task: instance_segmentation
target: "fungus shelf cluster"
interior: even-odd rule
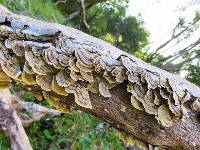
[[[74,29],[53,23],[49,23],[14,14],[5,9],[1,9],[0,24],[0,61],[1,65],[0,78],[0,87],[3,88],[9,87],[14,81],[20,84],[26,85],[37,86],[41,88],[41,92],[33,92],[36,98],[40,100],[44,97],[47,101],[55,107],[65,112],[69,109],[65,104],[65,101],[61,100],[55,96],[51,95],[51,91],[63,96],[68,96],[68,94],[73,94],[75,98],[75,102],[83,108],[93,109],[90,99],[89,92],[99,94],[105,97],[111,97],[109,90],[124,82],[127,82],[127,90],[131,95],[130,101],[134,108],[155,116],[159,123],[166,127],[170,127],[177,121],[186,117],[191,113],[200,111],[200,92],[196,86],[187,81],[165,71],[150,65],[118,49],[103,41],[97,39],[79,31]]]

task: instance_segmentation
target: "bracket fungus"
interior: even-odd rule
[[[118,111],[113,109],[108,105],[110,111],[106,108],[100,108],[100,112],[104,114],[107,118],[120,115],[124,116],[118,120],[122,126],[124,121],[130,119],[122,113],[128,113],[134,108],[142,114],[152,118],[165,128],[165,130],[173,128],[174,124],[179,123],[183,120],[188,117],[188,114],[196,114],[200,112],[200,91],[198,87],[179,77],[146,63],[139,59],[118,49],[110,44],[74,29],[68,27],[53,23],[44,22],[20,15],[15,14],[0,6],[0,88],[6,88],[15,83],[29,87],[27,88],[39,101],[44,98],[52,105],[56,108],[64,112],[70,111],[68,98],[74,98],[75,102],[81,109],[85,110],[94,111],[99,108],[93,100],[95,96],[102,97],[106,100],[111,99],[108,104],[112,103],[113,107],[116,100],[112,90],[125,84],[125,95],[129,97],[128,102],[131,109],[127,109],[115,115],[108,116],[108,112],[116,113]],[[138,140],[134,141],[129,137],[125,137],[125,139],[134,143],[138,143]],[[149,145],[148,148],[156,150],[152,145]],[[148,135],[147,140],[151,141],[151,136]],[[104,101],[105,105],[102,107],[107,107],[107,101]],[[122,110],[120,105],[117,109]],[[131,127],[127,125],[128,131]],[[33,91],[34,88],[40,91]],[[147,148],[146,145],[140,147]],[[140,130],[141,127],[135,127]],[[123,104],[121,100],[119,104]]]
[[[14,14],[5,9],[0,9],[1,13],[0,35],[1,39],[0,44],[0,60],[1,68],[0,77],[1,87],[7,87],[13,79],[20,84],[22,84],[41,87],[41,91],[46,99],[58,108],[60,108],[65,111],[64,104],[62,108],[60,102],[53,97],[43,93],[46,91],[51,91],[67,97],[69,94],[73,94],[75,98],[75,102],[82,107],[92,109],[92,103],[90,99],[90,92],[102,95],[104,97],[112,97],[109,90],[123,83],[127,84],[127,91],[131,96],[130,101],[133,106],[137,109],[155,117],[159,123],[166,127],[170,127],[179,120],[183,119],[187,112],[199,112],[199,106],[200,90],[196,86],[181,78],[144,62],[137,58],[118,49],[103,41],[90,36],[74,29],[53,23],[43,22],[19,15]]]

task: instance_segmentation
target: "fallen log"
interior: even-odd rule
[[[167,72],[151,65],[131,55],[126,53],[107,43],[75,29],[54,23],[50,23],[33,19],[28,17],[12,13],[2,6],[0,8],[0,61],[1,65],[0,80],[0,85],[2,88],[14,84],[20,85],[22,89],[35,93],[39,93],[51,104],[58,109],[65,112],[72,108],[83,110],[108,121],[120,130],[132,135],[135,143],[142,143],[144,149],[155,149],[158,147],[168,149],[192,149],[196,150],[200,149],[200,88],[185,80],[176,75]]]

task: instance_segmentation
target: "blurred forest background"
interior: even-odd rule
[[[190,40],[195,33],[199,30],[200,17],[200,13],[196,12],[192,20],[189,21],[184,18],[179,19],[171,34],[171,38],[160,44],[158,48],[152,50],[149,45],[150,44],[149,40],[150,32],[144,27],[144,23],[141,16],[128,16],[126,12],[129,0],[74,0],[0,0],[1,3],[13,12],[52,22],[58,22],[58,23],[76,28],[96,37],[104,40],[129,53],[134,55],[147,62],[174,73],[180,74],[190,81],[199,86],[200,86],[200,37],[194,40]],[[115,129],[108,123],[80,111],[72,111],[72,112],[58,116],[46,116],[41,121],[31,124],[26,130],[32,145],[35,150],[60,150],[64,149],[83,150],[113,150],[122,150],[131,149],[129,144],[120,140],[117,135]],[[19,96],[25,101],[33,101],[50,108],[51,106],[44,101],[38,103],[30,93],[26,92]],[[10,149],[9,142],[3,134],[0,134],[0,150],[6,150]],[[14,87],[11,91],[18,94],[17,87]],[[163,52],[166,52],[170,50],[170,55],[163,55]],[[190,0],[196,5],[200,5],[193,0]]]

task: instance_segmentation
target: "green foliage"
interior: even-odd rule
[[[87,13],[88,17],[86,18],[93,18],[91,22],[88,23],[92,26],[88,29],[90,30],[85,30],[87,33],[105,40],[125,51],[133,54],[137,51],[139,51],[143,48],[149,43],[148,39],[149,35],[148,31],[144,28],[142,19],[138,16],[137,18],[132,16],[126,16],[125,10],[127,5],[123,5],[119,2],[118,5],[114,7],[114,6],[110,7],[110,5],[105,5],[105,4],[94,6],[93,8],[89,9]]]
[[[28,134],[32,145],[34,149],[38,149],[43,150],[47,149],[54,150],[69,149],[80,150],[78,149],[84,150],[103,149],[101,150],[109,149],[113,149],[124,150],[125,148],[115,134],[115,130],[108,124],[98,119],[87,114],[82,112],[72,111],[73,112],[57,117],[47,117],[40,121],[41,122],[33,123],[27,130]]]
[[[187,73],[186,79],[192,82],[193,83],[194,83],[198,86],[200,87],[200,60],[197,65],[191,64],[189,64],[188,69],[189,67],[188,71],[188,75]]]
[[[35,97],[29,92],[25,92],[21,97],[24,101],[31,102],[35,102]]]
[[[144,61],[146,61],[148,57],[148,55],[141,50],[137,50],[134,54],[135,56],[143,60]]]
[[[189,61],[182,66],[182,69],[183,67],[186,71],[187,69],[187,72],[186,79],[190,81],[198,86],[200,86],[200,49],[196,49],[192,52],[194,53],[190,53],[185,56],[186,61],[187,60],[191,60]]]
[[[41,103],[39,104],[48,108],[52,108],[52,106],[50,106],[50,104],[46,101],[41,101],[41,102],[35,99],[35,97],[29,92],[24,92],[24,94],[22,94],[21,99],[25,101],[30,102]],[[17,92],[16,90],[15,92]]]
[[[0,150],[11,150],[10,147],[9,141],[8,141],[7,137],[0,132]]]
[[[61,150],[65,149],[80,150],[78,149],[85,150],[106,150],[108,149],[113,150],[117,149],[118,150],[125,150],[126,148],[120,140],[115,133],[115,129],[105,122],[99,119],[89,115],[86,113],[79,111],[72,111],[72,112],[58,116],[52,117],[54,116],[47,116],[38,122],[34,122],[30,127],[26,128],[26,132],[32,145],[34,150]],[[6,137],[2,134],[0,134],[0,150],[10,150],[9,142]],[[33,102],[35,101],[33,96],[29,92],[25,92],[21,97],[24,101]],[[47,107],[52,108],[45,100],[39,103]],[[17,89],[16,87],[11,90],[15,93]],[[27,114],[31,116],[33,114]]]
[[[51,0],[0,0],[0,3],[7,7],[8,9],[13,11],[15,12],[19,12],[25,15],[31,16],[35,18],[40,18],[40,19],[52,21],[61,23],[64,22],[64,17],[58,9],[56,9],[56,7]]]

